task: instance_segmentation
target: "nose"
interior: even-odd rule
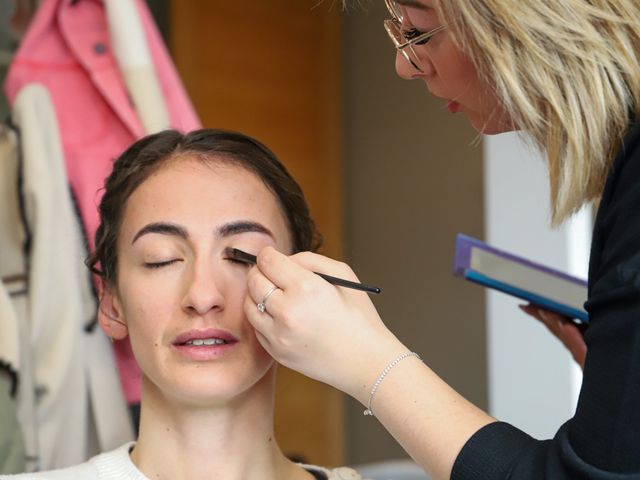
[[[430,59],[425,55],[420,57],[419,66],[420,70],[416,69],[413,65],[401,52],[396,50],[395,67],[397,75],[406,80],[410,80],[415,79],[418,72],[424,75],[430,76],[435,74],[435,69]]]
[[[416,70],[412,64],[408,61],[400,51],[396,50],[395,67],[397,75],[406,80],[411,80],[416,72]]]
[[[225,298],[220,284],[222,281],[215,272],[215,268],[212,264],[206,265],[203,261],[198,264],[194,265],[188,275],[185,286],[185,291],[182,302],[182,308],[190,314],[195,315],[204,315],[210,311],[223,310],[225,303]]]

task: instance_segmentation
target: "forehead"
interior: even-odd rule
[[[196,154],[183,154],[165,162],[139,185],[132,193],[126,203],[123,217],[122,232],[124,236],[130,235],[132,229],[139,228],[144,224],[156,221],[168,221],[184,225],[194,231],[205,228],[209,230],[223,223],[242,219],[264,223],[274,234],[279,242],[289,243],[289,233],[286,216],[276,196],[254,172],[223,157],[209,155],[203,156]]]
[[[271,193],[258,175],[229,157],[195,152],[180,153],[165,161],[142,181],[133,193],[143,192],[150,195],[160,187],[169,187],[173,189],[187,184],[192,186],[189,190],[200,189],[224,196],[231,190],[243,190],[257,192]]]
[[[406,16],[411,21],[417,18],[430,18],[431,15],[435,15],[436,13],[434,2],[430,0],[391,0],[388,5],[392,15],[401,20]]]

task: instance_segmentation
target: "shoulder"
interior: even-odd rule
[[[630,123],[629,129],[622,141],[618,154],[618,160],[624,164],[631,162],[636,162],[640,161],[640,123],[636,122]]]
[[[629,130],[623,143],[627,148],[629,147],[637,152],[640,148],[640,119],[630,122]]]
[[[621,142],[607,179],[609,185],[605,185],[605,190],[602,197],[607,197],[607,189],[611,195],[622,186],[631,187],[636,186],[637,182],[633,175],[639,167],[640,161],[640,124],[635,122],[630,124],[629,129]]]
[[[629,129],[622,141],[615,160],[614,159],[613,171],[616,172],[622,173],[622,171],[627,170],[629,165],[632,168],[636,168],[640,162],[640,123],[635,122],[630,124]],[[631,183],[635,185],[632,181]]]
[[[129,454],[136,442],[129,442],[116,449],[92,458],[89,462],[95,467],[99,479],[118,479],[141,480],[147,480],[145,476],[139,471],[132,461]]]
[[[355,470],[348,467],[341,467],[330,469],[314,465],[301,464],[300,466],[309,472],[313,474],[318,478],[324,478],[328,480],[366,480]]]
[[[0,480],[84,480],[121,479],[146,480],[145,478],[136,468],[129,456],[129,452],[134,443],[130,442],[114,450],[100,454],[81,464],[65,468],[47,471],[14,475],[0,475]]]
[[[601,264],[606,264],[612,246],[617,247],[624,254],[637,251],[637,238],[640,227],[640,165],[640,125],[632,124],[629,131],[625,137],[610,171],[600,201],[593,232],[592,255],[590,270],[590,278],[593,274],[599,277]]]
[[[31,473],[26,473],[15,475],[0,475],[0,480],[66,480],[77,479],[90,480],[99,478],[96,468],[89,462],[70,467],[47,471]]]

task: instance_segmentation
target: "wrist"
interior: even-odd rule
[[[374,383],[369,394],[367,402],[367,407],[363,413],[366,416],[374,416],[373,409],[373,402],[377,390],[391,370],[404,360],[411,357],[415,357],[419,360],[422,361],[421,357],[416,352],[406,351],[406,352],[398,356],[389,363],[382,371]]]
[[[348,382],[342,390],[364,405],[367,406],[372,388],[385,368],[395,359],[409,351],[409,349],[399,341],[396,337],[392,335],[386,338],[382,341],[368,344],[366,348],[356,357],[354,368],[349,374],[346,380]]]

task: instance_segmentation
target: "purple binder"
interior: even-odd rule
[[[588,323],[588,314],[584,309],[583,305],[587,298],[587,281],[505,251],[497,249],[477,239],[458,233],[456,240],[454,263],[454,274],[476,283],[522,299],[543,308],[571,318],[580,323]]]

